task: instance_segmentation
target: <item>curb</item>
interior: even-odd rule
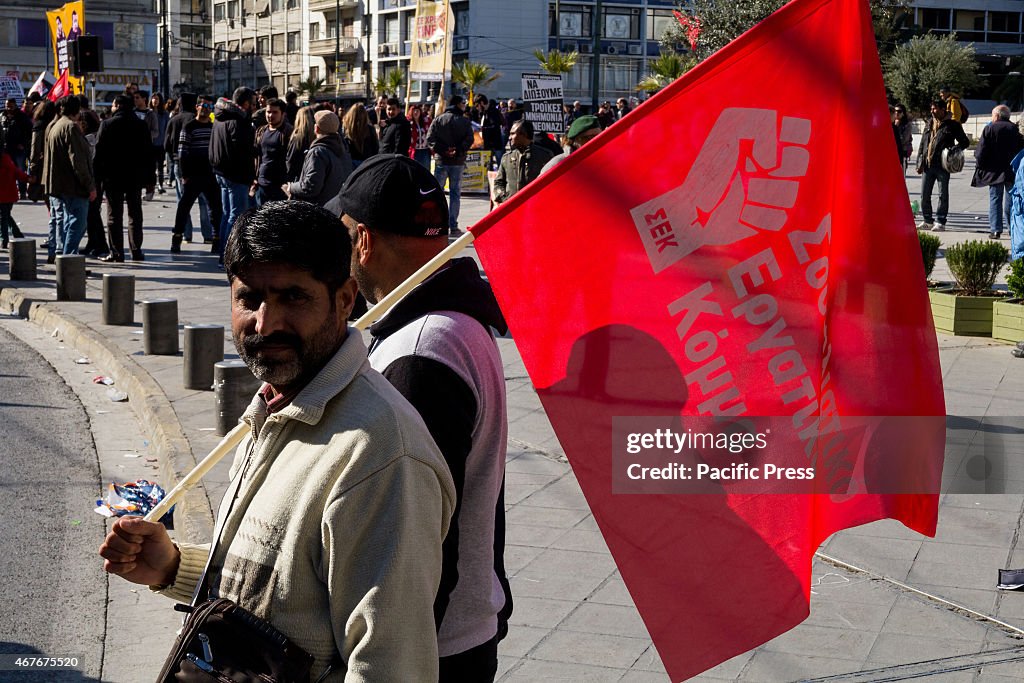
[[[173,407],[158,383],[139,365],[114,344],[85,324],[46,302],[31,299],[17,289],[0,285],[0,305],[15,311],[22,317],[45,329],[58,331],[67,342],[102,366],[120,388],[129,394],[129,403],[148,436],[158,458],[159,474],[165,490],[169,490],[196,465],[196,460]],[[184,540],[198,543],[207,541],[214,522],[211,505],[205,486],[201,483],[185,494],[175,514],[175,528]]]

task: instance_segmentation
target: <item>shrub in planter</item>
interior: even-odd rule
[[[946,250],[945,256],[949,268],[960,290],[968,296],[981,296],[990,293],[1000,270],[1009,258],[1009,250],[996,241],[980,241],[974,240],[950,246]]]
[[[1011,274],[1007,277],[1007,284],[1013,298],[1008,300],[996,301],[993,306],[993,338],[1006,341],[1017,342],[1024,340],[1024,259],[1019,259],[1010,263]]]
[[[930,278],[935,265],[939,248],[941,243],[939,238],[931,233],[918,231],[918,235],[924,264],[926,279]]]
[[[970,241],[948,247],[945,254],[948,265],[957,283],[957,288],[950,290],[931,290],[929,294],[934,322],[937,330],[957,335],[993,336],[993,304],[998,299],[992,288],[1000,270],[1010,256],[1008,250],[996,241]]]

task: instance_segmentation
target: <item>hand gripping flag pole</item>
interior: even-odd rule
[[[375,321],[383,316],[404,297],[443,265],[471,244],[475,238],[472,232],[467,232],[415,272],[404,282],[382,299],[353,324],[356,329],[365,330]],[[191,471],[175,486],[168,492],[162,501],[145,516],[145,520],[154,522],[160,519],[221,460],[235,449],[242,439],[246,431],[246,425],[241,423],[224,436],[214,449]]]

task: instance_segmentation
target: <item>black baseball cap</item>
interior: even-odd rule
[[[366,160],[348,177],[338,197],[338,203],[330,207],[340,214],[346,214],[374,230],[407,236],[427,237],[447,235],[449,216],[447,204],[443,190],[430,172],[422,165],[405,155],[375,155]]]

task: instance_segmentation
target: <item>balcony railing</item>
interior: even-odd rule
[[[310,11],[322,12],[328,14],[332,14],[340,7],[341,10],[356,8],[359,6],[359,0],[310,0],[309,5]]]
[[[336,44],[334,37],[330,37],[316,40],[309,41],[309,53],[322,56],[325,55],[334,55]],[[354,37],[349,37],[344,36],[340,38],[339,49],[342,54],[357,53],[359,49],[359,40]]]

